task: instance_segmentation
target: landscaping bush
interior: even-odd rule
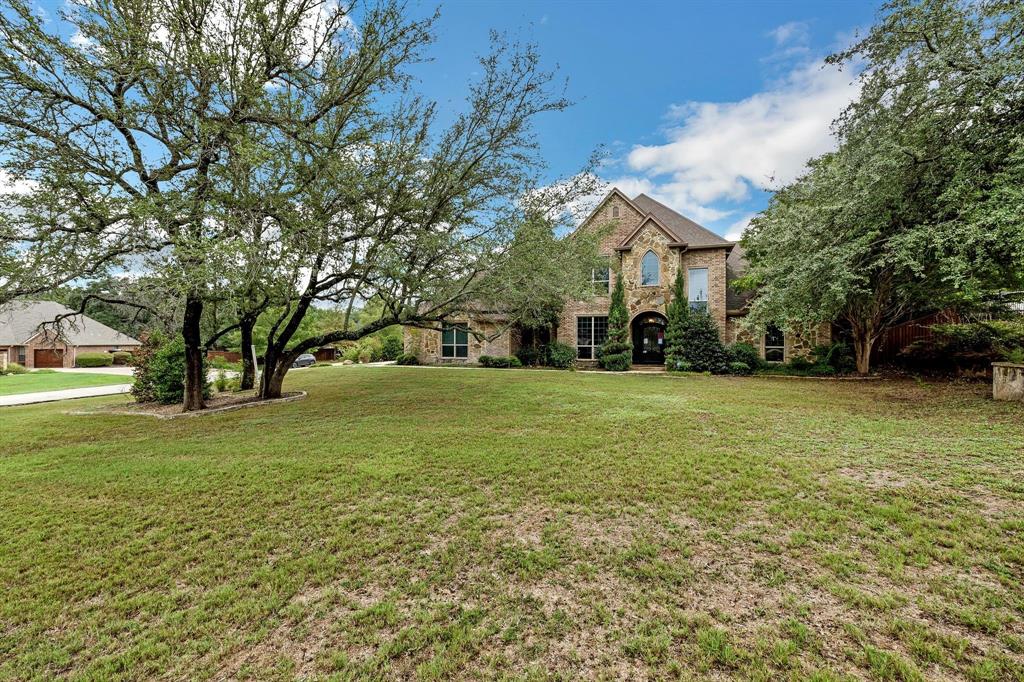
[[[789,369],[799,372],[804,372],[809,370],[814,364],[811,360],[804,356],[797,356],[790,359],[788,366]]]
[[[683,372],[688,372],[693,371],[692,365],[687,361],[680,358],[671,359],[671,365],[667,365],[667,369],[670,371]]]
[[[396,364],[408,366],[415,365],[419,364],[418,358],[414,354],[408,353],[403,353],[396,357]]]
[[[758,351],[753,345],[743,342],[738,342],[727,347],[727,351],[731,363],[741,363],[746,365],[751,370],[757,369],[761,367],[763,362]]]
[[[391,361],[396,360],[399,355],[403,353],[403,342],[401,336],[392,334],[384,337],[381,343],[379,354],[379,359],[383,361]]]
[[[28,373],[29,370],[22,365],[18,363],[14,362],[9,362],[5,370],[0,373],[8,375],[19,375]]]
[[[133,358],[133,353],[126,351],[116,351],[111,354],[113,363],[116,366],[127,366],[132,364]]]
[[[748,375],[752,374],[752,368],[747,363],[740,361],[733,361],[728,364],[728,369],[730,374],[739,375]]]
[[[516,356],[520,361],[523,366],[536,366],[544,363],[544,346],[538,347],[528,346],[517,349]]]
[[[609,371],[625,371],[631,368],[632,360],[632,349],[628,321],[628,314],[624,300],[623,276],[617,276],[615,287],[612,294],[608,318],[608,334],[606,340],[600,349],[598,359],[600,366]]]
[[[184,340],[180,335],[169,341],[160,335],[155,333],[149,337],[136,357],[135,376],[132,393],[139,402],[158,402],[164,404],[171,404],[183,401],[185,369],[185,349]],[[205,382],[203,390],[204,396],[208,397],[210,390],[209,382]],[[205,377],[207,366],[204,357],[202,369]]]
[[[354,363],[359,361],[360,349],[358,345],[351,345],[344,349],[341,356],[343,361],[349,361]]]
[[[1013,353],[1024,348],[1024,319],[934,325],[932,329],[935,334],[934,338],[921,340],[911,344],[901,352],[897,359],[899,365],[915,371],[950,373],[977,372],[987,372],[992,362],[1005,360]]]
[[[684,317],[682,322],[680,358],[691,365],[692,371],[720,374],[728,371],[729,357],[719,335],[717,326],[709,313],[702,310],[694,310]]]
[[[76,367],[84,368],[97,367],[107,367],[112,365],[114,360],[112,354],[103,352],[84,352],[78,354],[76,358]]]
[[[229,380],[224,370],[220,370],[217,374],[214,384],[215,389],[219,392],[225,392],[227,389]]]
[[[577,354],[575,348],[567,344],[555,341],[548,344],[544,350],[544,361],[548,366],[559,369],[570,369],[576,366]]]
[[[521,362],[516,356],[496,356],[482,355],[479,359],[479,364],[484,367],[491,368],[514,368],[523,367]]]
[[[825,344],[815,347],[811,353],[815,365],[832,367],[836,374],[844,374],[854,372],[856,368],[856,363],[852,348],[848,343],[836,342],[831,344]]]

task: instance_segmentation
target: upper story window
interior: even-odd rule
[[[606,267],[604,268],[596,268],[592,270],[592,281],[595,294],[600,295],[607,295],[610,288],[610,269]]]
[[[451,359],[462,359],[468,357],[468,331],[465,326],[446,323],[442,327],[442,358]]]
[[[660,282],[660,262],[658,256],[652,251],[648,251],[643,257],[641,267],[641,286],[657,286]]]
[[[688,271],[688,277],[687,290],[689,306],[691,310],[707,310],[708,306],[708,268],[690,268]]]
[[[613,205],[611,211],[612,209],[612,217],[615,218],[619,217],[619,206],[617,205]]]
[[[784,362],[785,358],[785,339],[784,332],[774,325],[768,325],[764,339],[764,360],[771,362]]]

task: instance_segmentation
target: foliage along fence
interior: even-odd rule
[[[960,316],[955,310],[947,309],[928,314],[905,322],[889,329],[882,337],[874,354],[874,361],[880,363],[893,362],[900,352],[914,342],[922,340],[929,340],[935,337],[935,333],[932,329],[932,325],[961,322]]]

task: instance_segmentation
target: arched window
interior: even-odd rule
[[[648,251],[643,257],[642,261],[641,276],[641,286],[657,286],[660,281],[660,264],[658,256],[652,251]]]

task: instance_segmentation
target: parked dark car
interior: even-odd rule
[[[311,354],[306,353],[298,356],[292,363],[292,368],[299,368],[311,366],[316,363],[315,357]]]

